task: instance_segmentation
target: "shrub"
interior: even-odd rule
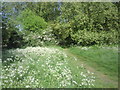
[[[41,17],[37,16],[35,13],[28,9],[24,10],[22,13],[21,11],[21,15],[18,16],[18,22],[19,20],[22,25],[24,30],[35,32],[37,32],[41,33],[43,29],[44,30],[46,27],[47,29],[47,22],[45,22],[45,20]]]
[[[51,28],[48,28],[44,30],[43,31],[42,33],[34,32],[25,32],[24,37],[25,46],[42,46],[53,45],[57,44],[57,42],[54,37],[54,36],[51,32]]]
[[[107,32],[103,31],[99,32],[99,33],[95,31],[95,32],[92,31],[80,30],[78,32],[72,35],[72,39],[76,41],[78,45],[92,45],[97,44],[101,45],[106,44],[110,45],[111,44],[118,44],[118,33],[115,31]]]

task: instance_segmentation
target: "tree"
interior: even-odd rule
[[[46,21],[42,18],[36,15],[35,13],[28,9],[27,9],[22,12],[21,13],[19,17],[18,15],[18,21],[20,21],[20,22],[23,27],[23,29],[28,31],[37,32],[41,33],[43,30],[44,29],[47,27],[47,22],[44,22]]]
[[[17,27],[18,24],[16,20],[15,19],[16,16],[18,12],[15,11],[15,7],[16,3],[2,3],[2,9],[1,7],[2,11],[1,9],[2,17],[2,21],[1,19],[2,27],[2,42],[3,48],[6,47],[12,48],[13,47],[20,47],[21,43],[21,39],[22,39],[21,35],[19,33],[19,29]]]
[[[63,3],[61,7],[61,13],[62,13],[58,18],[58,19],[53,27],[54,31],[53,32],[59,39],[59,41],[63,43],[72,41],[71,43],[76,43],[80,45],[88,45],[108,43],[107,44],[113,43],[117,43],[118,39],[117,40],[118,36],[118,10],[116,6],[112,3],[108,2],[109,3],[102,3],[93,2],[83,3],[79,2],[81,3]],[[63,28],[64,26],[67,28]],[[70,38],[69,40],[66,38]],[[70,26],[68,27],[65,26]],[[114,37],[114,41],[113,39]],[[59,23],[61,24],[58,24]],[[69,41],[66,41],[67,40]]]
[[[27,8],[29,9],[37,15],[45,19],[45,21],[49,22],[53,22],[55,19],[56,21],[56,19],[60,14],[60,12],[58,8],[58,3],[56,2],[36,2],[38,3],[34,2],[30,2],[32,3],[27,3]]]

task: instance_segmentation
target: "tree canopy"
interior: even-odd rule
[[[25,42],[27,37],[26,36],[33,38],[34,37],[34,42],[32,42],[33,47],[38,41],[42,42],[44,40],[44,42],[48,40],[48,39],[43,39],[46,37],[47,38],[51,40],[56,40],[53,42],[58,42],[55,44],[64,45],[81,45],[108,44],[118,44],[119,23],[119,15],[118,8],[119,10],[119,5],[118,3],[104,2],[105,3],[99,2],[73,2],[75,3],[67,2],[26,2],[20,3],[22,2],[18,2],[14,3],[3,3],[2,8],[2,29],[3,35],[2,33],[3,39],[3,45],[13,47],[18,45],[22,45],[20,46],[26,45],[22,43]],[[12,45],[8,43],[13,43],[11,42],[17,42]],[[40,36],[40,38],[34,36]],[[33,40],[32,38],[29,42]],[[51,39],[49,38],[54,38],[55,39]]]

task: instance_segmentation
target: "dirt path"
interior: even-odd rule
[[[96,70],[96,69],[90,66],[87,63],[85,63],[86,62],[77,57],[78,56],[71,53],[67,49],[64,49],[64,52],[69,56],[77,59],[77,63],[79,65],[83,64],[84,67],[85,67],[87,70],[89,70],[90,72],[93,72],[98,80],[103,84],[102,82],[104,82],[104,84],[106,84],[106,85],[104,85],[105,86],[105,88],[110,88],[108,84],[111,84],[113,86],[113,88],[118,87],[118,83],[116,81],[111,80],[109,77],[101,72]],[[98,87],[98,88],[100,88]],[[107,85],[108,85],[108,86]]]

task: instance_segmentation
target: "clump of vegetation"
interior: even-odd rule
[[[35,32],[39,32],[39,33],[43,32],[43,31],[47,26],[47,22],[45,22],[45,20],[41,17],[37,16],[35,13],[28,9],[27,9],[22,12],[21,13],[18,17],[18,19],[17,17],[18,21],[20,21],[24,29],[25,30]]]

